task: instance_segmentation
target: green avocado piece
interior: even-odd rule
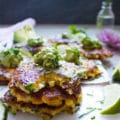
[[[41,66],[47,70],[51,70],[55,69],[59,67],[59,54],[57,49],[53,47],[44,47],[41,51],[34,55],[34,59],[35,63],[39,64]]]
[[[58,45],[57,48],[59,52],[61,59],[62,60],[64,60],[68,62],[72,62],[78,65],[80,62],[80,58],[79,60],[80,56],[80,52],[78,48],[74,46],[71,47],[67,45]]]
[[[18,30],[14,32],[14,42],[17,43],[26,42],[30,39],[37,37],[36,36],[35,30],[31,27],[27,25],[26,24],[23,28],[19,29]]]
[[[73,38],[72,34],[64,33],[62,33],[62,38],[65,39],[72,39]]]
[[[84,49],[88,50],[101,49],[102,47],[102,45],[100,41],[98,40],[94,40],[88,37],[84,38],[81,42]]]
[[[28,43],[29,46],[34,47],[40,46],[44,43],[43,42],[42,38],[39,38],[35,39],[29,39],[27,43]]]
[[[0,64],[5,67],[9,68],[13,68],[18,66],[18,65],[23,59],[23,57],[19,49],[15,48],[11,48],[6,50],[1,52],[0,55]]]
[[[64,59],[66,60],[64,61],[71,62],[72,62],[78,65],[80,62],[79,58],[80,56],[80,52],[78,48],[76,47],[68,47],[66,50],[66,55]]]

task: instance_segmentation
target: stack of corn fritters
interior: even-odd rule
[[[9,85],[10,90],[4,95],[4,99],[13,112],[19,111],[33,113],[33,114],[37,114],[41,116],[46,119],[49,119],[55,115],[62,111],[66,111],[69,113],[73,113],[75,109],[75,106],[80,104],[81,98],[81,92],[80,81],[79,77],[76,73],[77,68],[75,64],[64,62],[61,63],[61,67],[55,70],[51,71],[47,71],[41,68],[36,66],[33,62],[25,62],[25,61],[20,64],[14,73],[10,82]],[[71,72],[71,74],[68,73]]]

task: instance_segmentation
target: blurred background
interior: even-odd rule
[[[0,0],[0,24],[12,24],[22,20],[28,17],[32,17],[36,19],[38,23],[45,24],[95,24],[96,22],[96,18],[97,14],[101,7],[101,4],[103,0]],[[115,24],[120,24],[120,0],[113,0],[113,11],[115,15]]]

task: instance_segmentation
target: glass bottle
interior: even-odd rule
[[[97,16],[97,27],[100,28],[112,28],[114,26],[115,18],[114,14],[112,10],[112,2],[108,2],[104,1],[103,3],[102,1],[102,6],[100,11],[99,12]]]

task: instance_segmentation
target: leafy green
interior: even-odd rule
[[[79,29],[75,26],[69,26],[69,29],[72,34],[83,33],[85,33],[85,31],[81,29]]]
[[[68,33],[63,33],[62,36],[63,39],[68,39],[79,42],[84,38],[86,37],[86,34],[84,30],[80,29],[79,29],[75,26],[70,26],[69,28],[70,32]]]

